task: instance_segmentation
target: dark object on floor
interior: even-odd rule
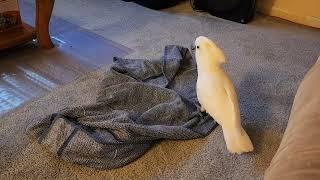
[[[133,60],[115,58],[114,63],[108,71],[101,85],[101,89],[95,104],[65,109],[58,113],[35,121],[28,129],[28,134],[62,159],[96,168],[111,169],[123,166],[133,161],[141,156],[157,142],[164,139],[181,140],[205,137],[217,125],[209,115],[201,113],[197,105],[196,91],[195,90],[197,74],[195,63],[188,49],[176,46],[166,46],[163,58],[157,61]]]
[[[251,21],[254,17],[256,0],[190,0],[192,6],[194,10],[201,11],[205,11],[209,13],[214,16],[241,23],[245,24]]]
[[[180,2],[182,1],[180,0],[124,0],[122,1],[130,2],[134,2],[138,4],[146,7],[151,9],[158,10],[168,8],[174,6]]]

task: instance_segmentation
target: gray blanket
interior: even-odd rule
[[[197,74],[195,63],[188,49],[180,46],[166,46],[163,57],[159,60],[137,60],[114,58],[114,62],[106,73],[105,77],[101,84],[101,88],[95,104],[84,106],[68,108],[37,121],[28,128],[28,134],[37,141],[59,157],[65,160],[97,168],[110,169],[123,166],[133,161],[141,156],[158,141],[163,139],[180,140],[199,138],[206,136],[217,125],[209,115],[200,112],[197,102],[195,87]]]

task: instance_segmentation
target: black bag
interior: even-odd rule
[[[128,2],[132,1],[138,4],[151,9],[158,10],[171,7],[174,6],[180,2],[178,1],[182,1],[180,0],[122,0]]]
[[[241,23],[245,24],[249,22],[253,19],[255,12],[255,8],[256,0],[190,0],[193,9],[197,11],[205,11],[209,13],[214,16]]]

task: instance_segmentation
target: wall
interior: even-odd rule
[[[320,0],[257,0],[257,9],[258,11],[268,15],[279,17],[291,21],[309,26],[320,28]]]

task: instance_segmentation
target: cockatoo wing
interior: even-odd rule
[[[231,115],[230,117],[231,119],[229,120],[233,127],[234,126],[235,128],[239,128],[241,127],[240,120],[240,112],[238,100],[237,94],[235,90],[235,88],[232,83],[230,79],[228,79],[227,83],[224,84],[224,88],[226,92],[228,99],[228,105],[231,111],[230,110]]]

